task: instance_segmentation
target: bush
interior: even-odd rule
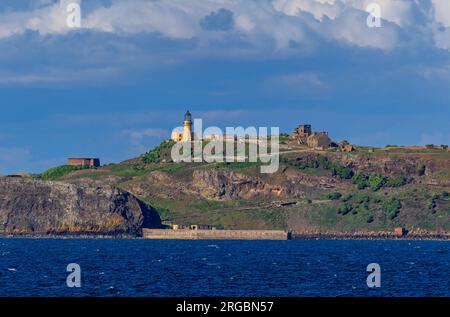
[[[353,172],[350,168],[335,164],[333,164],[331,168],[333,177],[334,176],[337,176],[342,179],[350,179],[352,178],[354,173]]]
[[[348,194],[342,197],[342,201],[345,202],[349,201],[353,196],[350,194]]]
[[[327,198],[331,200],[337,200],[341,198],[342,196],[343,195],[338,192],[333,192],[335,193],[331,193],[327,195]]]
[[[153,149],[146,153],[141,156],[142,161],[146,164],[153,163],[159,163],[161,160],[163,155],[163,151],[170,151],[170,150],[175,143],[176,142],[170,141],[163,141],[162,143]]]
[[[387,187],[395,188],[400,187],[405,185],[410,181],[405,177],[399,177],[397,178],[388,178],[386,184]]]
[[[441,145],[441,148],[445,150],[449,149],[448,148],[448,145]]]
[[[382,210],[388,215],[389,219],[393,220],[393,219],[397,217],[398,213],[399,213],[402,206],[401,202],[397,199],[395,198],[391,198],[383,203],[382,206]]]
[[[373,191],[377,191],[385,186],[394,188],[396,187],[400,187],[407,184],[410,181],[404,177],[394,178],[390,178],[377,173],[372,173],[368,176],[361,173],[356,173],[352,178],[352,182],[357,185],[357,188],[361,190],[370,187]]]
[[[428,149],[432,149],[436,146],[433,144],[427,144],[424,146]]]
[[[370,202],[371,198],[369,194],[365,192],[361,192],[356,194],[355,193],[354,198],[353,196],[355,202],[359,204],[365,204]]]
[[[346,203],[338,209],[338,214],[346,215],[347,214],[351,211],[353,210],[353,208],[350,204]]]
[[[281,162],[300,169],[312,168],[315,169],[320,167],[327,170],[330,170],[333,176],[337,176],[342,179],[351,179],[354,173],[353,173],[352,169],[348,168],[330,160],[326,157],[321,155],[315,156],[310,156],[299,158],[294,162],[290,161],[287,159],[282,159]]]
[[[365,175],[361,173],[356,173],[352,178],[352,179],[353,184],[356,184],[358,189],[365,189],[368,185],[368,177]]]
[[[378,191],[380,189],[386,184],[387,180],[387,178],[386,177],[376,173],[371,173],[369,176],[368,180],[368,184],[370,188],[374,191]]]

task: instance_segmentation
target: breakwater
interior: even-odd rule
[[[180,229],[176,230],[168,229],[143,229],[143,238],[152,239],[174,239],[197,240],[288,240],[290,237],[289,233],[281,230],[200,230]]]

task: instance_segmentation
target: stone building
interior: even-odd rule
[[[191,112],[187,111],[184,117],[183,127],[183,131],[181,132],[174,130],[172,133],[171,139],[176,142],[181,142],[190,141],[194,139],[194,135],[192,131],[193,129],[192,117]]]
[[[351,152],[356,150],[355,146],[354,146],[347,141],[348,140],[344,140],[339,143],[339,150],[345,152]]]
[[[312,134],[312,130],[311,125],[298,125],[300,126],[296,127],[294,131],[291,135],[291,139],[296,140],[299,144],[303,145],[307,145],[307,138]]]
[[[100,159],[96,158],[69,158],[68,161],[68,165],[71,166],[76,166],[95,167],[100,167]]]
[[[295,141],[300,145],[304,145],[312,148],[319,149],[326,149],[330,147],[333,143],[329,137],[327,132],[313,132],[311,125],[308,124],[304,125],[300,125],[294,129],[293,133],[291,134],[290,138]]]
[[[332,142],[330,138],[329,137],[327,132],[315,132],[308,136],[307,139],[307,146],[315,149],[325,149],[329,148]]]

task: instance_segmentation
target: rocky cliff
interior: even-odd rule
[[[161,171],[154,171],[150,173],[142,181],[136,182],[131,182],[124,185],[125,188],[139,196],[149,197],[153,196],[177,198],[181,195],[199,197],[204,199],[217,200],[226,200],[245,199],[268,198],[280,199],[281,198],[294,198],[303,197],[305,193],[291,184],[293,183],[271,181],[270,179],[266,180],[256,176],[251,176],[241,173],[233,171],[210,169],[200,169],[191,171],[187,180],[179,180],[177,177]]]
[[[153,208],[147,205],[128,192],[109,186],[97,186],[25,179],[0,178],[0,232],[7,233],[101,233],[107,234],[116,233],[138,233],[142,227],[151,228],[160,227],[160,218]]]

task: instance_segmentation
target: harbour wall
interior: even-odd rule
[[[143,238],[154,239],[175,239],[198,240],[289,240],[289,233],[284,231],[272,230],[198,230],[180,229],[176,230],[168,229],[143,229]]]

